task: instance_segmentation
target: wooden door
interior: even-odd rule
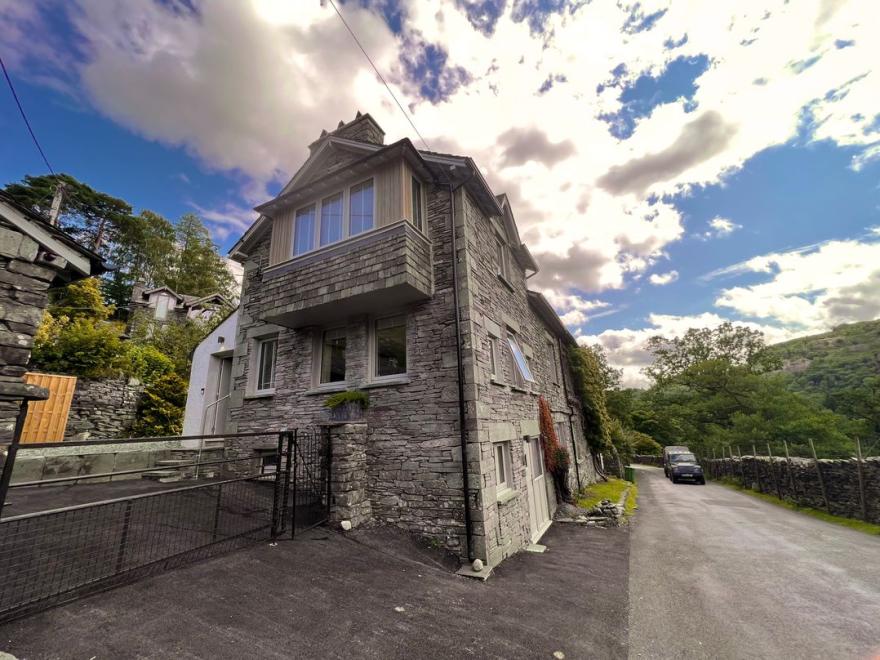
[[[527,464],[527,491],[529,502],[530,523],[531,537],[532,542],[537,542],[550,525],[550,510],[547,492],[546,475],[542,446],[539,438],[529,438],[524,441],[524,452]]]
[[[22,432],[21,443],[63,442],[70,408],[77,381],[77,377],[51,374],[33,373],[28,372],[24,378],[26,383],[49,389],[49,399],[30,403]]]

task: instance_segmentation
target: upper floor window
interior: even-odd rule
[[[321,347],[320,384],[343,382],[346,380],[346,335],[344,327],[323,332]]]
[[[273,391],[275,386],[276,363],[277,349],[277,337],[275,336],[258,340],[256,345],[257,353],[257,377],[255,385],[256,393],[269,392]]]
[[[293,252],[294,256],[303,254],[314,249],[315,233],[315,204],[309,206],[298,210],[295,215],[294,238],[294,247]]]
[[[547,340],[548,353],[548,357],[552,362],[553,365],[551,373],[553,377],[553,384],[559,384],[561,376],[560,369],[560,363],[555,342],[552,340]]]
[[[411,178],[412,206],[412,222],[417,229],[424,231],[423,204],[423,191],[421,182],[414,177]]]
[[[350,195],[350,235],[353,236],[373,228],[374,224],[374,200],[373,181],[369,180],[351,188]]]
[[[496,271],[498,276],[509,282],[511,280],[510,273],[509,251],[506,244],[500,238],[496,238]]]
[[[343,239],[343,195],[341,192],[325,199],[321,202],[320,247]]]
[[[156,299],[156,304],[154,316],[158,320],[164,320],[167,318],[169,309],[174,305],[170,296],[166,294],[159,294]]]
[[[510,366],[515,385],[519,387],[524,387],[527,382],[535,382],[529,365],[513,333],[508,333],[508,343],[511,359],[511,364]]]
[[[406,317],[401,315],[379,319],[375,322],[374,341],[374,376],[379,378],[405,374],[407,370],[406,327]]]

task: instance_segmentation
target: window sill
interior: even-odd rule
[[[532,392],[528,389],[523,388],[515,385],[510,385],[510,389],[515,392],[523,393],[527,394],[531,394]]]
[[[501,387],[507,387],[507,383],[501,380],[491,377],[490,382],[495,385]]]
[[[274,396],[275,392],[274,389],[265,391],[249,393],[244,396],[244,400],[269,398]]]
[[[360,389],[365,389],[378,388],[387,386],[404,385],[408,384],[412,381],[409,376],[402,376],[398,377],[390,378],[386,380],[378,380],[367,383],[360,386]]]
[[[334,393],[349,390],[349,382],[339,382],[334,383],[321,385],[305,391],[303,394],[307,396],[313,396]]]
[[[505,489],[496,493],[496,502],[501,505],[506,504],[518,498],[520,492],[509,488]]]
[[[507,287],[509,291],[514,292],[514,287],[510,281],[501,274],[499,273],[498,272],[497,276],[500,281]]]

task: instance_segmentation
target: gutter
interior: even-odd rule
[[[450,194],[451,238],[452,258],[453,296],[456,344],[460,445],[461,455],[467,552],[469,561],[473,562],[475,558],[473,546],[473,534],[469,495],[470,497],[469,472],[467,450],[466,410],[464,396],[464,369],[462,352],[461,319],[458,291],[459,285],[454,194],[474,177],[474,172],[471,168],[469,176],[456,186],[447,178],[446,185]]]

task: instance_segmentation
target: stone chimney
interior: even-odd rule
[[[326,136],[334,136],[355,141],[379,145],[384,145],[384,132],[381,128],[369,114],[362,114],[359,110],[354,119],[347,123],[340,121],[336,129],[329,133],[323,129],[319,138],[308,147],[313,154]]]

